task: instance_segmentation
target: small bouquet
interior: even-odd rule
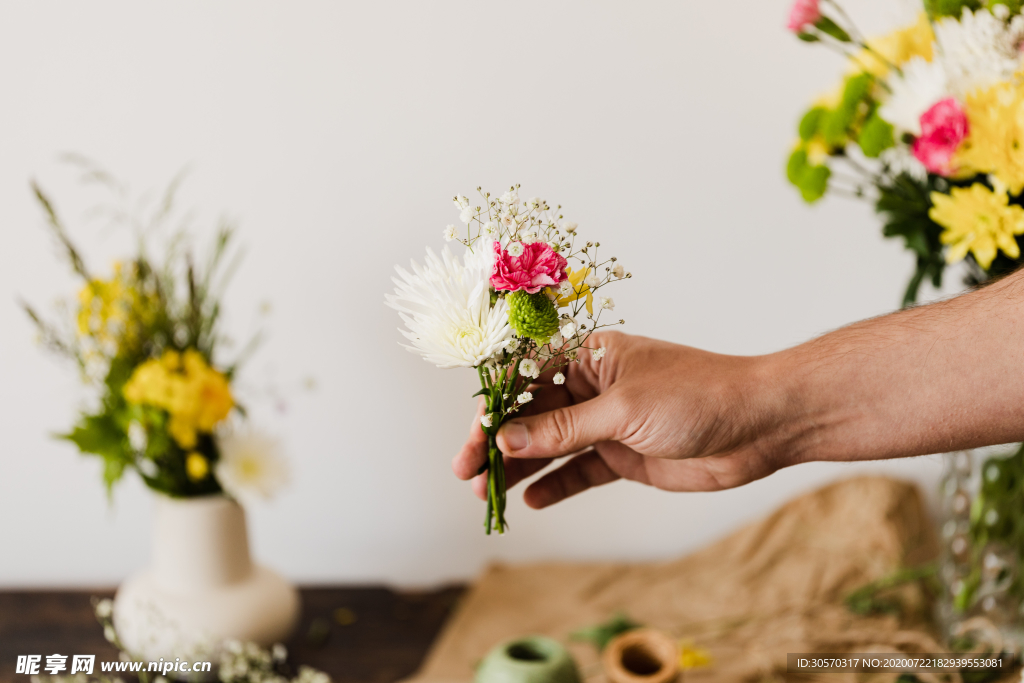
[[[829,192],[868,199],[884,219],[884,236],[901,238],[916,258],[916,268],[904,295],[903,306],[915,303],[921,283],[927,278],[938,288],[947,263],[966,262],[968,286],[1014,270],[1021,262],[1020,242],[1024,233],[1024,81],[1022,53],[1024,26],[1020,0],[927,0],[916,23],[876,39],[864,39],[835,0],[795,0],[788,26],[802,40],[828,46],[849,58],[842,84],[817,100],[798,123],[799,140],[789,158],[786,174],[809,204]]]
[[[441,368],[476,367],[486,408],[480,425],[488,440],[486,533],[503,533],[507,527],[504,515],[506,500],[503,457],[495,440],[501,424],[531,401],[538,388],[531,384],[543,373],[550,373],[555,384],[565,383],[565,367],[585,353],[600,361],[606,349],[586,346],[589,336],[598,329],[625,322],[601,323],[602,313],[614,310],[614,300],[597,292],[612,281],[632,277],[614,257],[599,259],[600,242],[577,243],[577,224],[563,219],[559,206],[553,210],[541,198],[520,202],[517,184],[496,199],[478,188],[484,206],[475,206],[464,196],[453,197],[464,228],[449,225],[443,233],[447,242],[457,241],[466,248],[460,258],[446,246],[440,257],[428,248],[424,267],[412,261],[410,271],[397,266],[396,291],[385,296],[387,304],[398,311],[407,329],[400,330],[410,349]]]
[[[98,276],[88,265],[59,218],[53,204],[38,186],[32,185],[49,225],[74,273],[83,282],[75,302],[63,302],[57,322],[48,321],[30,305],[23,304],[46,347],[76,362],[84,383],[95,391],[93,406],[83,411],[73,429],[60,437],[74,443],[81,452],[103,458],[103,477],[109,492],[127,469],[135,469],[150,488],[177,498],[225,492],[237,498],[256,494],[268,497],[285,478],[284,465],[275,442],[254,432],[231,429],[232,415],[245,416],[231,388],[240,362],[255,346],[256,338],[232,363],[220,364],[216,360],[228,340],[220,334],[221,307],[219,298],[235,264],[224,267],[234,234],[232,226],[222,223],[204,266],[198,266],[182,230],[172,234],[161,261],[154,260],[148,238],[169,220],[174,185],[149,218],[138,219],[137,250],[128,260],[116,262],[107,276]],[[101,172],[91,171],[91,178],[110,178]],[[118,210],[108,214],[123,217]]]

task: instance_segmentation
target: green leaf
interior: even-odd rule
[[[880,117],[876,109],[867,120],[861,130],[858,139],[858,144],[866,157],[871,158],[877,158],[882,151],[891,147],[895,144],[892,125]]]
[[[815,34],[807,32],[801,32],[797,34],[798,39],[805,42],[811,43],[820,41],[820,38]]]
[[[125,434],[118,427],[112,416],[105,414],[91,416],[85,415],[69,434],[59,435],[60,438],[70,441],[76,445],[81,452],[115,458],[123,458]]]
[[[624,613],[620,612],[614,615],[609,621],[579,630],[571,634],[570,638],[575,641],[590,642],[601,652],[613,638],[621,634],[641,627],[642,625],[632,620]]]
[[[824,107],[816,106],[809,110],[802,118],[799,124],[798,130],[801,140],[805,142],[809,141],[820,129],[824,117],[827,117],[828,111]]]
[[[841,42],[847,43],[852,41],[850,35],[833,21],[827,17],[822,16],[814,25],[817,29]]]
[[[981,2],[978,0],[924,0],[925,7],[931,19],[937,19],[946,16],[950,16],[959,19],[962,14],[962,9],[967,8],[973,11],[981,8]]]

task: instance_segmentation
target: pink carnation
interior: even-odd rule
[[[490,282],[496,290],[516,291],[522,289],[532,294],[547,286],[557,285],[567,278],[566,270],[567,260],[557,253],[547,243],[537,242],[523,245],[523,252],[519,257],[512,256],[495,241],[494,246],[494,262]]]
[[[807,27],[815,24],[822,17],[819,7],[819,0],[795,0],[790,12],[787,29],[795,33],[802,33]]]
[[[912,151],[915,157],[932,173],[948,175],[954,171],[951,165],[952,156],[969,132],[968,121],[962,106],[953,98],[947,98],[938,102],[920,116],[921,134],[913,143]]]

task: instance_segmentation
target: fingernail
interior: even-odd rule
[[[511,422],[501,427],[500,433],[508,447],[513,451],[517,451],[527,447],[530,442],[528,428],[523,424],[515,422]]]

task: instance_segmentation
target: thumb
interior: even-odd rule
[[[497,444],[504,454],[519,458],[551,458],[569,455],[602,441],[615,440],[619,431],[619,422],[625,414],[616,409],[616,403],[610,395],[604,394],[578,404],[553,410],[533,416],[514,419],[504,424],[497,433]]]

